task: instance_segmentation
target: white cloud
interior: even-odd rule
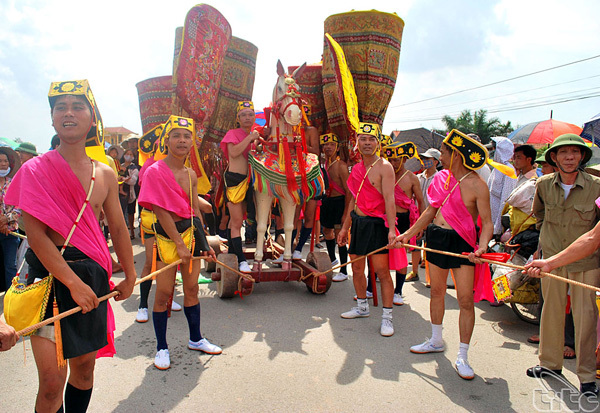
[[[28,138],[44,151],[52,134],[46,96],[50,81],[88,77],[107,126],[123,126],[141,133],[138,98],[135,84],[147,78],[171,74],[175,28],[182,25],[192,2],[124,1],[109,0],[94,3],[71,0],[35,1],[11,0],[0,3],[0,13],[3,17],[0,35],[0,136]],[[526,1],[506,0],[494,3],[461,1],[443,3],[423,0],[398,2],[375,0],[366,4],[368,8],[397,13],[406,21],[400,61],[400,72],[391,106],[439,95],[594,55],[599,29],[594,17],[599,15],[600,7],[585,0],[559,1]],[[286,66],[320,61],[323,44],[323,22],[331,14],[366,8],[363,1],[328,2],[311,0],[285,5],[277,1],[251,2],[218,0],[211,3],[229,20],[234,35],[254,43],[259,49],[253,98],[258,108],[268,104],[275,79],[275,64],[279,57]],[[587,73],[597,73],[598,62],[591,62],[522,81],[482,90],[472,94],[405,107],[390,108],[384,129],[442,125],[434,121],[391,123],[396,120],[462,110],[462,107],[415,112],[416,109],[433,107],[502,94],[514,90],[582,77]],[[565,105],[555,106],[555,118],[560,113],[565,119],[580,123],[600,110],[589,108],[593,101]],[[533,110],[497,114],[501,119],[522,122],[542,116],[547,117],[548,107]],[[520,97],[499,99],[492,104],[520,99]],[[539,92],[545,94],[552,93],[555,89]],[[452,37],[447,33],[458,27]]]

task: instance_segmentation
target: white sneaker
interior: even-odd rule
[[[348,279],[348,275],[343,273],[339,272],[332,277],[332,281],[336,282],[340,282],[344,281]]]
[[[467,360],[464,359],[459,357],[455,362],[455,368],[459,376],[463,379],[468,380],[472,380],[474,377],[474,372],[470,365],[469,365]]]
[[[222,237],[218,235],[217,234],[218,240],[221,243],[227,243],[228,241],[227,239]]]
[[[281,254],[277,259],[273,260],[272,259],[272,263],[279,264],[283,263],[283,254]]]
[[[395,293],[393,299],[393,304],[399,306],[404,305],[404,302],[401,294]]]
[[[144,323],[148,322],[149,319],[148,314],[148,309],[146,308],[139,308],[137,313],[136,320],[139,323]]]
[[[337,259],[335,259],[335,260],[331,262],[331,266],[334,267],[340,264],[339,260]]]
[[[368,307],[364,310],[362,310],[358,307],[354,307],[349,311],[345,312],[341,314],[341,317],[345,319],[352,319],[356,318],[369,317],[370,312]]]
[[[366,294],[366,298],[368,299],[372,299],[373,297],[373,293],[369,291],[367,291]],[[354,295],[354,300],[356,301],[357,299],[357,295]]]
[[[387,318],[382,318],[381,326],[380,330],[380,334],[385,337],[389,337],[393,335],[394,333],[394,329],[393,325],[392,320],[391,320]]]
[[[410,347],[410,351],[413,353],[419,354],[423,354],[437,352],[442,352],[446,349],[443,343],[440,345],[434,345],[431,341],[431,339],[427,339],[424,343]]]
[[[294,250],[292,255],[292,259],[295,260],[300,260],[302,259],[302,255],[301,251]]]
[[[162,349],[164,350],[159,350],[156,354],[154,363],[155,367],[161,370],[166,370],[170,368],[170,357],[168,349]]]
[[[205,338],[204,338],[196,342],[189,340],[188,343],[188,348],[192,350],[202,351],[207,354],[217,355],[222,353],[222,349],[218,346],[211,343]]]
[[[183,307],[174,301],[172,301],[171,310],[174,311],[181,311]]]
[[[248,261],[243,261],[239,263],[239,271],[242,272],[248,273],[251,272],[251,269],[247,262]]]

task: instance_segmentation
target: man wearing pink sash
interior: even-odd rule
[[[338,245],[346,245],[348,237],[348,230],[352,225],[349,252],[351,260],[385,247],[394,245],[396,232],[395,228],[394,179],[394,170],[388,161],[378,156],[380,132],[379,125],[368,123],[360,123],[357,139],[358,148],[362,156],[362,161],[354,166],[347,183],[349,189],[353,196],[348,208],[351,213],[346,216],[338,237]],[[404,250],[396,249],[385,249],[370,256],[374,271],[380,279],[382,292],[383,312],[380,334],[387,337],[395,334],[392,320],[393,282],[390,275],[390,266],[395,269],[405,267],[407,262]],[[358,305],[347,312],[340,314],[342,318],[350,319],[370,316],[366,293],[367,284],[364,271],[366,258],[352,263],[353,279]]]
[[[22,209],[30,247],[26,254],[29,267],[28,285],[50,274],[54,276],[53,289],[45,318],[52,317],[52,303],[55,299],[60,313],[80,305],[83,311],[60,320],[61,336],[55,337],[54,325],[43,327],[30,339],[39,374],[39,388],[35,408],[36,412],[54,412],[63,410],[63,392],[67,375],[67,366],[59,366],[55,341],[62,340],[64,358],[68,360],[70,373],[64,394],[64,407],[66,411],[85,411],[91,398],[95,357],[115,355],[113,333],[115,328],[113,314],[107,301],[100,303],[98,298],[114,289],[119,292],[116,300],[124,300],[131,295],[136,276],[131,245],[118,200],[118,187],[114,171],[104,164],[91,160],[86,154],[86,142],[94,144],[103,143],[101,119],[87,80],[52,83],[49,95],[53,125],[60,139],[59,148],[29,161],[19,169],[4,200]],[[108,223],[115,250],[125,272],[125,279],[115,286],[110,281],[112,259],[99,225],[99,214],[103,210]]]
[[[228,165],[223,177],[226,189],[225,193],[229,215],[228,233],[229,243],[229,253],[235,254],[238,259],[239,270],[243,272],[251,271],[244,254],[241,238],[241,230],[246,209],[254,210],[253,190],[248,177],[248,156],[252,143],[260,138],[258,131],[252,129],[256,117],[252,101],[239,101],[237,109],[237,120],[239,124],[239,128],[228,131],[221,141],[220,146],[227,161]]]
[[[335,254],[336,238],[340,231],[345,216],[349,213],[348,206],[352,197],[347,185],[347,181],[349,176],[347,163],[339,157],[339,139],[337,135],[333,133],[329,133],[320,136],[319,141],[322,147],[323,152],[327,159],[324,170],[327,176],[328,188],[326,196],[322,201],[320,217],[328,253],[333,267],[340,263],[346,264],[348,256],[348,250],[346,245],[339,245],[338,248],[340,258],[338,262]],[[338,274],[335,274],[332,279],[335,282],[340,282],[348,279],[347,270],[347,266],[342,266]]]
[[[419,354],[444,351],[445,347],[442,338],[442,323],[444,315],[444,301],[448,271],[452,270],[456,285],[457,298],[459,305],[459,321],[460,345],[455,367],[460,377],[467,380],[474,379],[474,374],[467,357],[475,320],[474,303],[483,299],[493,301],[489,268],[478,259],[486,250],[493,233],[489,200],[489,192],[486,184],[475,171],[485,165],[487,160],[487,151],[480,143],[458,131],[452,130],[443,142],[440,160],[445,170],[437,173],[428,189],[428,197],[430,205],[412,227],[398,238],[399,243],[406,244],[414,236],[427,227],[427,248],[460,254],[468,253],[468,260],[436,253],[428,252],[426,257],[429,264],[431,283],[431,295],[430,310],[432,337],[421,344],[411,347],[410,351]],[[477,230],[475,222],[481,219],[481,232],[477,244]]]
[[[414,143],[410,142],[400,143],[396,142],[384,148],[385,157],[389,160],[393,167],[395,172],[395,179],[394,196],[396,208],[396,227],[399,233],[403,233],[409,229],[417,220],[424,209],[424,202],[419,181],[416,175],[405,168],[405,161],[417,155],[417,149]],[[394,305],[403,305],[402,289],[405,282],[407,271],[407,267],[396,270],[396,279],[393,302]],[[415,246],[417,235],[411,239],[411,244]]]
[[[184,313],[188,322],[189,332],[188,349],[211,354],[220,354],[222,350],[202,336],[200,329],[200,306],[198,298],[198,280],[201,264],[199,260],[191,261],[192,257],[207,254],[215,257],[214,250],[208,245],[200,218],[201,214],[200,201],[197,192],[197,176],[193,170],[185,166],[185,162],[195,141],[195,131],[193,119],[172,115],[166,123],[161,136],[161,148],[165,148],[167,156],[151,165],[143,174],[144,183],[141,188],[139,202],[142,207],[154,212],[158,220],[154,225],[159,261],[156,269],[163,268],[170,263],[181,259],[180,269],[183,281],[184,301]],[[156,290],[152,316],[157,343],[157,351],[154,361],[155,367],[161,370],[170,369],[170,355],[167,342],[167,310],[175,283],[177,268],[173,267],[156,278]],[[182,234],[193,226],[193,240],[190,246],[186,245]],[[176,251],[170,258],[165,255],[169,241]]]

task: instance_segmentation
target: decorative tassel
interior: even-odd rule
[[[193,258],[193,254],[195,249],[195,240],[193,236],[192,241],[192,249],[191,247],[192,258]],[[190,258],[189,267],[189,274],[191,274],[192,273],[193,259],[191,259]]]
[[[287,137],[283,137],[283,149],[285,164],[285,171],[281,170],[286,174],[286,176],[288,187],[288,191],[291,193],[296,192],[298,189],[297,183],[295,177],[295,172],[292,167],[290,148],[288,144]],[[282,168],[283,169],[282,165],[280,165]]]
[[[151,271],[152,273],[156,272],[157,268],[157,247],[156,240],[153,245],[152,258],[152,262]],[[155,280],[155,278],[157,277],[153,276],[153,280]]]
[[[63,356],[63,348],[61,328],[59,319],[54,322],[54,329],[56,348],[56,354],[58,367],[62,368],[66,367],[66,361]],[[56,298],[53,303],[53,316],[58,316],[59,312],[56,300]]]

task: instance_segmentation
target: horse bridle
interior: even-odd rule
[[[277,108],[276,112],[277,116],[282,115],[290,106],[297,105],[301,110],[301,96],[298,92],[297,87],[295,80],[291,77],[286,77],[284,82],[288,85],[288,89],[285,94],[274,103]],[[281,104],[283,100],[288,97],[292,99],[286,106],[281,109]]]

